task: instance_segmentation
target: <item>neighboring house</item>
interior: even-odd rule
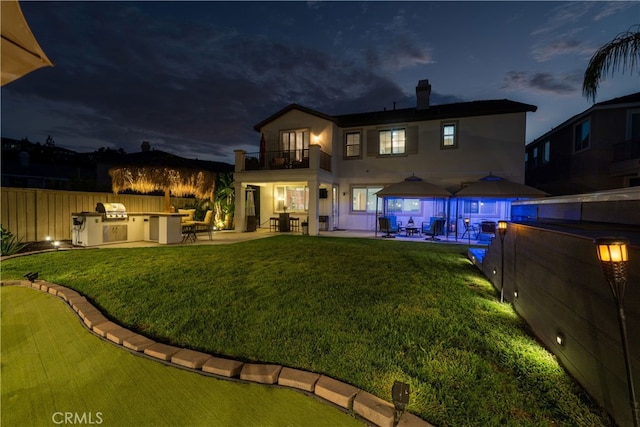
[[[526,171],[526,184],[540,189],[552,195],[578,194],[640,185],[640,92],[596,104],[590,108],[572,117],[527,145],[525,157]]]
[[[286,213],[303,221],[309,220],[309,234],[317,234],[320,229],[375,230],[378,213],[382,211],[396,215],[405,225],[410,217],[418,224],[434,216],[443,215],[448,208],[442,200],[416,199],[387,199],[384,207],[380,206],[375,193],[384,187],[413,175],[452,192],[491,173],[518,183],[524,183],[524,165],[522,160],[525,144],[526,113],[536,111],[537,107],[504,99],[433,105],[429,103],[431,88],[427,80],[421,80],[416,88],[417,106],[412,108],[332,116],[295,104],[289,105],[253,127],[263,138],[260,152],[250,153],[240,150],[235,151],[236,230],[246,230],[246,214],[255,208],[245,206],[247,190],[251,189],[259,224],[268,228],[270,219]],[[495,205],[483,211],[479,204],[467,203],[472,210],[463,214],[497,219],[509,215],[508,207]]]

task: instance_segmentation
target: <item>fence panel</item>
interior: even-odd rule
[[[86,212],[95,212],[97,203],[102,202],[112,202],[124,204],[128,212],[164,212],[164,196],[133,195],[125,194],[79,192],[71,191],[1,187],[0,196],[0,222],[2,226],[24,242],[41,241],[49,235],[52,239],[63,240],[71,240],[71,219],[73,213]],[[177,208],[194,205],[195,199],[191,198],[177,198],[171,197],[171,204]]]

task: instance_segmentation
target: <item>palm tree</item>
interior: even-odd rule
[[[640,72],[640,23],[630,27],[628,31],[618,34],[614,39],[603,46],[595,52],[590,61],[584,75],[583,86],[583,95],[595,102],[598,87],[600,82],[609,71],[613,72],[621,68],[623,73],[628,69],[632,74],[637,67]]]

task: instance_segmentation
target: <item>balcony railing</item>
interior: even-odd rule
[[[618,162],[636,159],[640,158],[640,139],[634,139],[618,143],[613,144],[613,162]]]
[[[284,169],[308,169],[310,165],[309,149],[301,149],[303,150],[273,151],[247,153],[245,157],[245,171],[275,170]],[[331,156],[324,152],[320,151],[319,166],[322,170],[331,171]]]

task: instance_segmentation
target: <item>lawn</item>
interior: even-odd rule
[[[1,424],[7,426],[48,426],[63,423],[66,412],[85,419],[82,423],[75,420],[72,424],[116,426],[271,426],[294,425],[325,426],[362,426],[359,421],[335,408],[296,391],[221,380],[174,368],[129,353],[88,333],[75,315],[62,301],[51,295],[20,287],[2,287],[0,291],[2,299],[2,409]]]
[[[75,289],[89,297],[105,314],[127,327],[160,341],[244,360],[274,363],[326,374],[389,400],[394,379],[409,383],[412,391],[408,410],[438,426],[522,425],[613,425],[604,411],[593,405],[582,389],[569,377],[549,352],[539,345],[509,305],[500,303],[492,286],[464,256],[465,246],[366,239],[292,236],[279,236],[232,245],[84,250],[50,253],[7,260],[2,265],[3,279],[20,278],[26,271],[38,271],[43,279]]]

